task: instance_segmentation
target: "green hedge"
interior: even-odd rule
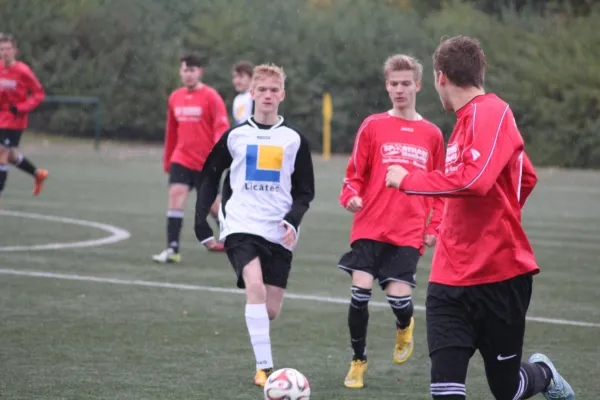
[[[423,87],[418,99],[418,110],[449,134],[455,117],[443,112],[432,84],[431,55],[442,35],[472,34],[482,41],[488,57],[487,88],[499,94],[511,104],[528,145],[527,149],[537,164],[577,167],[600,167],[600,34],[594,25],[600,13],[576,18],[564,14],[542,17],[536,14],[507,12],[489,15],[459,2],[438,2],[435,11],[423,10],[424,3],[417,9],[368,0],[335,0],[316,7],[307,0],[254,0],[246,2],[235,0],[84,0],[59,2],[30,0],[0,2],[0,30],[12,31],[19,37],[21,56],[37,73],[51,95],[99,96],[105,104],[103,126],[107,137],[163,140],[166,98],[178,84],[178,56],[186,49],[201,50],[209,56],[209,65],[205,73],[206,82],[216,87],[230,106],[234,96],[230,80],[230,65],[243,58],[257,63],[271,62],[283,65],[288,75],[287,96],[282,112],[307,135],[317,150],[321,142],[321,96],[324,90],[332,92],[334,107],[332,151],[343,152],[350,150],[356,129],[368,114],[385,110],[389,107],[381,70],[384,59],[392,53],[409,53],[420,59],[425,67]],[[92,134],[93,113],[76,107],[44,105],[34,116],[34,122],[51,131],[83,135]]]

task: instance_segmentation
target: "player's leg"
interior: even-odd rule
[[[270,335],[270,320],[267,305],[267,288],[264,282],[262,261],[261,260],[262,248],[260,247],[262,243],[261,238],[253,235],[243,234],[230,234],[225,241],[225,247],[228,258],[237,273],[237,287],[245,289],[246,297],[245,319],[256,361],[256,372],[254,378],[254,383],[259,386],[264,386],[268,377],[273,370],[273,362]]]
[[[399,364],[406,362],[412,354],[414,347],[413,331],[414,327],[412,291],[416,284],[416,270],[420,255],[419,249],[407,246],[396,246],[386,243],[380,262],[381,266],[379,279],[382,289],[386,292],[388,301],[396,317],[396,343],[394,347],[393,360]]]
[[[433,399],[440,400],[466,400],[466,379],[469,361],[475,350],[475,342],[478,334],[470,313],[464,302],[464,288],[430,283],[428,289],[426,304],[426,317],[427,339],[431,364],[431,378],[430,389]]]
[[[506,281],[488,285],[482,285],[482,290],[481,298],[492,299],[503,299],[499,302],[489,303],[489,307],[494,307],[493,312],[489,312],[484,320],[483,333],[481,337],[479,348],[483,358],[489,385],[494,397],[499,400],[527,399],[541,393],[545,395],[547,399],[558,400],[569,400],[574,398],[574,394],[570,386],[558,373],[550,361],[544,355],[533,355],[529,362],[521,362],[526,322],[526,315],[530,300],[532,289],[532,278],[529,273]]]
[[[338,264],[339,268],[351,274],[352,280],[351,295],[348,313],[348,324],[353,355],[350,368],[344,382],[345,386],[351,388],[364,388],[364,376],[368,368],[367,357],[367,348],[366,344],[369,315],[368,305],[372,295],[373,282],[375,274],[377,242],[369,240],[358,240],[352,243],[352,250],[342,256]]]
[[[34,187],[32,192],[35,197],[40,194],[43,188],[44,183],[47,178],[49,174],[47,170],[38,168],[26,157],[18,151],[16,147],[10,148],[9,162],[14,165],[18,168],[34,177]],[[13,131],[20,137],[21,135],[21,131]]]
[[[166,231],[167,237],[167,249],[153,257],[153,261],[161,263],[177,263],[181,261],[181,257],[179,253],[180,243],[180,236],[183,224],[185,202],[189,194],[190,188],[193,184],[191,180],[190,170],[177,163],[171,163],[169,174],[169,193],[167,217]]]
[[[261,260],[263,275],[263,280],[266,286],[267,298],[267,310],[270,320],[276,319],[279,315],[281,311],[285,292],[291,268],[293,256],[292,252],[280,245],[269,242],[265,240],[258,239],[261,243],[262,255]]]
[[[256,360],[256,373],[254,379],[254,383],[259,386],[264,386],[268,377],[273,370],[273,363],[270,334],[270,320],[267,307],[267,290],[263,280],[260,258],[256,257],[243,267],[243,279],[246,290],[247,302],[245,312],[246,323]]]
[[[9,156],[11,145],[11,138],[8,130],[4,129],[0,129],[0,199],[4,189],[8,174],[8,166]]]

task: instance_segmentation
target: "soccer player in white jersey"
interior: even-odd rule
[[[252,115],[253,101],[250,91],[250,85],[252,80],[253,70],[253,65],[247,61],[241,61],[234,65],[232,69],[232,82],[237,93],[238,93],[234,100],[233,105],[232,113],[234,120],[234,125],[239,125],[243,123]]]
[[[285,96],[284,86],[285,76],[282,68],[271,65],[261,65],[254,68],[250,91],[255,104],[254,115],[241,125],[230,129],[225,133],[210,153],[202,173],[202,184],[197,197],[195,234],[201,242],[213,236],[208,224],[203,223],[217,194],[219,182],[224,171],[229,168],[222,192],[222,200],[219,214],[222,239],[229,259],[237,275],[237,286],[245,289],[247,299],[245,318],[256,360],[256,372],[253,383],[263,387],[273,368],[270,334],[270,321],[276,318],[280,312],[292,261],[292,252],[296,245],[302,219],[314,197],[314,177],[312,161],[308,143],[304,137],[286,124],[283,117],[278,115],[278,108]]]

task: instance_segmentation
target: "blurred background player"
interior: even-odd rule
[[[239,125],[246,121],[252,114],[253,106],[253,101],[250,92],[250,88],[253,72],[253,65],[247,61],[241,61],[233,66],[232,73],[232,82],[237,93],[233,103],[233,116],[235,125]]]
[[[574,391],[547,357],[538,353],[531,356],[528,362],[522,362],[526,317],[532,293],[532,276],[540,272],[532,248],[523,227],[521,210],[537,181],[534,168],[524,152],[524,143],[509,105],[494,94],[484,91],[485,55],[478,41],[468,37],[459,36],[443,40],[433,55],[435,87],[445,110],[456,113],[457,121],[448,143],[445,172],[416,170],[410,171],[398,165],[390,165],[385,184],[410,194],[447,197],[439,239],[433,260],[426,302],[427,338],[431,362],[431,394],[435,400],[465,400],[468,364],[475,350],[479,350],[483,359],[489,387],[495,399],[503,400],[527,399],[541,393],[547,400],[574,400]]]
[[[228,131],[221,139],[210,154],[203,172],[203,179],[196,203],[196,236],[202,242],[214,235],[204,221],[217,194],[220,177],[226,169],[230,169],[225,181],[221,209],[222,222],[221,240],[225,240],[227,255],[237,275],[237,287],[245,288],[247,300],[245,318],[256,360],[256,372],[253,383],[263,387],[273,368],[270,334],[270,321],[276,318],[281,310],[283,298],[291,267],[292,251],[296,244],[302,219],[314,197],[314,177],[312,161],[308,143],[304,137],[285,123],[283,117],[278,116],[278,108],[285,96],[284,86],[285,76],[281,67],[262,65],[255,68],[251,88],[252,96],[256,104],[254,115],[243,124]]]
[[[393,108],[385,113],[371,115],[364,120],[357,134],[352,155],[348,165],[340,199],[340,204],[355,215],[351,233],[351,251],[341,257],[338,267],[352,275],[352,291],[348,317],[348,323],[354,356],[344,383],[348,388],[362,388],[367,367],[366,337],[369,317],[368,308],[374,279],[378,280],[396,317],[397,336],[393,354],[393,361],[400,364],[408,360],[412,353],[414,344],[413,337],[414,320],[413,316],[412,289],[416,284],[415,278],[417,265],[425,245],[431,246],[435,244],[438,227],[443,209],[443,200],[418,196],[410,196],[382,186],[389,165],[400,164],[411,170],[431,171],[444,168],[444,143],[442,134],[438,127],[421,117],[416,110],[416,94],[421,89],[422,66],[418,61],[408,55],[394,55],[386,60],[384,67],[386,86]],[[427,223],[431,213],[431,222]]]
[[[13,35],[0,33],[0,196],[2,192],[7,178],[8,170],[7,164],[10,162],[22,170],[33,176],[35,180],[33,194],[38,195],[42,190],[44,181],[49,173],[45,170],[36,168],[30,161],[17,151],[23,130],[27,128],[28,120],[28,114],[42,102],[45,96],[45,90],[35,75],[25,63],[16,60],[17,51],[17,44]]]
[[[208,155],[215,144],[229,127],[227,112],[223,100],[216,90],[201,81],[203,70],[203,60],[198,53],[191,53],[181,57],[180,72],[181,80],[184,86],[174,91],[170,96],[168,104],[166,134],[164,154],[164,171],[169,174],[169,202],[167,216],[167,249],[153,257],[154,262],[165,263],[181,262],[180,238],[183,221],[185,203],[191,190],[199,187],[201,172]],[[212,237],[208,237],[202,242],[209,251],[223,251],[224,247]],[[213,205],[211,212],[216,219],[218,213],[219,199]],[[208,228],[208,221],[203,222]]]

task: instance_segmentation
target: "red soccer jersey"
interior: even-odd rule
[[[0,60],[0,128],[18,130],[22,130],[27,128],[28,120],[28,113],[38,106],[43,100],[45,96],[45,92],[43,87],[35,75],[27,65],[21,62],[16,62],[7,68]],[[16,107],[18,111],[17,115],[13,114],[10,110],[11,105]]]
[[[430,198],[422,196],[410,196],[384,185],[388,166],[396,164],[401,165],[410,171],[417,170],[427,172],[444,168],[444,141],[440,130],[433,124],[423,119],[416,121],[401,119],[387,112],[373,115],[365,119],[356,136],[353,153],[348,165],[340,199],[341,206],[346,207],[350,199],[356,195],[363,199],[363,208],[355,214],[351,234],[351,242],[360,239],[369,239],[401,246],[411,246],[423,250],[424,233],[435,234],[440,221],[443,204],[442,198]],[[426,226],[432,207],[433,213],[430,223]]]
[[[503,281],[529,272],[537,274],[539,270],[530,244],[521,223],[521,209],[537,181],[534,169],[524,152],[524,144],[509,106],[494,94],[486,94],[475,98],[457,112],[457,121],[446,151],[445,173],[437,171],[429,173],[418,171],[409,173],[401,183],[400,189],[410,194],[447,197],[438,239],[434,255],[430,281],[453,286],[466,286]]]
[[[173,92],[169,98],[164,157],[164,171],[168,172],[171,162],[180,164],[190,169],[200,171],[204,164],[209,153],[225,131],[229,128],[229,122],[225,105],[221,97],[215,89],[203,84],[199,89],[190,91],[186,88],[181,88]]]

